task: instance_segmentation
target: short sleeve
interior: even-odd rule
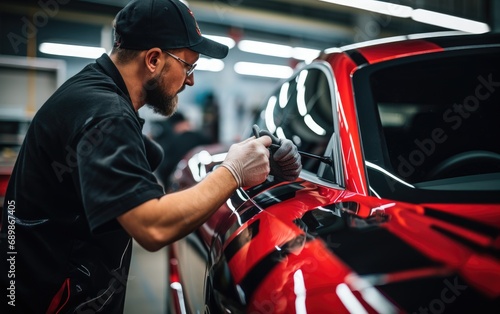
[[[163,188],[158,183],[152,172],[147,159],[144,141],[139,124],[129,117],[115,117],[102,120],[86,130],[76,146],[77,154],[78,176],[83,204],[92,232],[99,232],[101,228],[111,223],[116,223],[116,218],[122,214],[147,201],[156,198],[160,198],[164,193]]]

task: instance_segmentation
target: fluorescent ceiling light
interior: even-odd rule
[[[413,10],[411,7],[397,4],[380,1],[370,0],[321,0],[319,1],[329,2],[329,3],[341,5],[370,11],[382,14],[394,16],[404,18],[410,18]]]
[[[292,68],[288,66],[277,65],[271,64],[266,64],[246,62],[237,62],[234,67],[235,72],[242,75],[259,76],[263,77],[276,78],[288,78],[293,72]]]
[[[286,45],[276,44],[250,40],[243,40],[238,43],[238,48],[242,51],[246,52],[277,57],[286,58],[293,58],[299,60],[311,60],[315,58],[320,54],[320,50],[301,47],[293,47]]]
[[[262,42],[258,41],[247,40],[243,40],[238,43],[238,47],[241,51],[252,53],[273,56],[285,58],[291,58],[293,55],[293,48],[290,46]]]
[[[294,47],[293,50],[293,58],[299,60],[304,60],[309,61],[314,59],[319,56],[320,52],[320,50],[300,47]]]
[[[84,58],[94,59],[98,58],[107,51],[103,47],[93,47],[87,46],[73,45],[53,43],[42,43],[39,47],[40,52],[48,54],[63,56],[75,57]]]
[[[231,38],[223,36],[209,35],[205,35],[205,34],[202,36],[207,37],[207,38],[217,42],[225,45],[228,46],[229,49],[233,48],[235,45],[235,41]]]
[[[485,23],[480,22],[440,13],[421,9],[414,9],[410,7],[382,1],[370,0],[319,0],[321,1],[361,9],[387,15],[404,18],[410,18],[418,22],[471,33],[485,33],[490,31],[490,27]]]
[[[462,18],[450,15],[426,10],[422,9],[415,9],[412,14],[411,18],[416,21],[423,23],[429,24],[451,29],[472,33],[479,33],[477,34],[485,33],[490,31],[490,27],[485,23],[480,22]]]
[[[215,72],[219,72],[223,70],[225,65],[223,61],[218,59],[201,58],[195,63],[197,64],[196,69],[197,70],[208,71]]]

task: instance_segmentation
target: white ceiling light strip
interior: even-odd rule
[[[475,33],[479,34],[489,32],[490,28],[487,24],[467,19],[445,14],[426,10],[422,9],[416,9],[413,11],[412,18],[414,20],[423,23],[430,24],[442,27],[466,32],[471,33]]]
[[[96,47],[76,45],[63,44],[46,42],[39,45],[40,52],[47,54],[63,56],[75,57],[84,58],[94,59],[99,58],[102,54],[106,52],[104,48],[100,47]]]
[[[293,47],[286,45],[277,44],[258,41],[250,40],[243,40],[238,43],[238,48],[242,51],[250,53],[258,54],[277,57],[284,58],[293,58],[297,60],[302,60],[309,61],[315,58],[319,55],[320,51],[321,50],[302,47]]]
[[[366,10],[382,14],[394,16],[404,18],[410,18],[413,10],[411,7],[397,4],[380,1],[370,0],[319,0],[322,1],[327,2],[344,6],[347,6],[359,9]]]
[[[225,65],[223,61],[219,59],[199,58],[199,59],[196,63],[196,70],[208,71],[213,72],[219,72],[223,70]]]
[[[292,75],[293,71],[291,67],[287,66],[278,65],[247,62],[237,62],[234,67],[235,72],[242,75],[256,76],[274,78],[287,78]]]
[[[229,49],[233,48],[235,45],[235,41],[231,38],[223,36],[212,35],[208,35],[204,34],[202,35],[207,38],[217,42],[224,45],[228,46]]]
[[[471,33],[485,33],[490,31],[488,24],[441,13],[420,9],[414,9],[410,7],[382,1],[370,0],[319,0],[321,1],[339,5],[346,6],[392,16],[403,18],[410,18],[418,22]]]
[[[294,59],[298,60],[311,61],[320,55],[320,50],[301,47],[295,47],[293,48],[293,52],[292,54]]]
[[[238,48],[242,51],[252,53],[265,55],[286,58],[291,58],[293,55],[293,49],[291,46],[276,44],[257,41],[249,40],[243,40],[238,43]]]

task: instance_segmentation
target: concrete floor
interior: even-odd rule
[[[146,251],[135,242],[134,243],[132,258],[127,287],[125,306],[124,314],[151,314],[166,313],[167,281],[167,252],[166,248],[154,253]]]

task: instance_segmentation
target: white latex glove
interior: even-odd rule
[[[224,161],[221,165],[227,168],[232,174],[237,182],[239,187],[246,186],[253,186],[262,183],[267,177],[270,171],[269,158],[269,150],[266,148],[271,145],[271,139],[268,137],[261,137],[257,139],[253,137],[236,144],[231,145],[231,146]]]

